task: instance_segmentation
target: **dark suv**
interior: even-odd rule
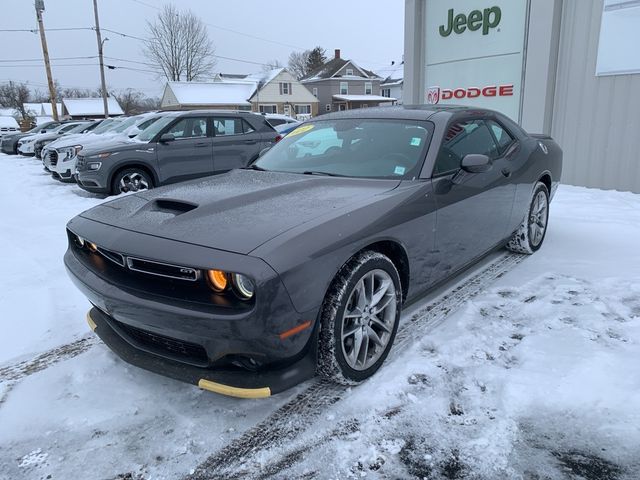
[[[247,166],[256,159],[262,149],[269,147],[281,138],[263,116],[249,112],[204,110],[168,113],[132,140],[124,140],[99,148],[83,150],[77,160],[76,179],[79,186],[87,191],[112,194],[139,190],[209,175]]]

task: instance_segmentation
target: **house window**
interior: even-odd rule
[[[372,93],[372,82],[366,82],[365,85],[365,94],[367,95],[371,95]]]
[[[277,109],[277,105],[260,105],[259,108],[260,113],[276,114],[278,113]]]
[[[345,95],[348,94],[348,82],[340,82],[340,93],[341,95]]]
[[[295,105],[295,113],[298,114],[311,114],[311,105]]]
[[[312,90],[314,96],[317,97],[318,95],[318,91],[317,87],[314,87]]]
[[[391,95],[390,94],[391,89],[389,88],[383,88],[381,91],[381,95],[384,97],[390,98]]]
[[[346,75],[349,76],[353,76],[354,74],[354,73],[353,69],[346,69]]]
[[[325,110],[327,111],[331,111],[332,109],[331,104],[326,104]]]
[[[283,95],[291,95],[292,93],[292,87],[291,83],[280,82],[280,94]]]

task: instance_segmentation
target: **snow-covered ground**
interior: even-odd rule
[[[128,366],[90,335],[83,318],[89,305],[66,278],[61,258],[66,247],[65,224],[73,215],[102,201],[72,185],[58,184],[43,172],[37,160],[0,154],[4,175],[0,177],[1,218],[0,359],[0,479],[173,478],[191,474],[203,462],[248,431],[250,444],[252,427],[264,421],[275,432],[293,432],[285,441],[262,439],[252,451],[227,460],[230,470],[218,476],[213,470],[196,478],[228,478],[233,472],[240,478],[308,478],[633,479],[640,478],[640,217],[640,195],[561,186],[551,207],[550,229],[543,248],[471,298],[439,325],[413,332],[410,320],[432,298],[411,307],[403,317],[407,344],[393,354],[381,372],[361,386],[339,392],[305,419],[305,411],[295,413],[305,421],[291,426],[284,405],[297,402],[299,392],[314,394],[313,381],[267,400],[245,401],[222,397]],[[29,361],[45,351],[74,342],[84,347],[71,354],[69,346],[39,362]],[[499,257],[493,254],[483,266]]]

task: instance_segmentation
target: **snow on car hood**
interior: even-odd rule
[[[337,212],[395,188],[400,182],[396,180],[377,180],[325,177],[286,173],[245,170],[235,170],[228,173],[144,192],[111,201],[84,212],[81,216],[117,227],[161,237],[238,253],[248,253],[267,241],[288,230],[326,214]]]
[[[84,147],[90,145],[95,145],[103,143],[113,143],[124,142],[130,139],[125,135],[119,134],[111,135],[87,133],[85,134],[74,134],[65,136],[49,144],[49,148],[61,149],[78,145],[82,145]]]

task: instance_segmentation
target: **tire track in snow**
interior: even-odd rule
[[[207,458],[188,475],[184,480],[202,480],[224,478],[260,477],[265,478],[277,474],[303,458],[302,447],[292,444],[293,440],[308,429],[313,420],[320,416],[326,408],[341,400],[349,388],[316,378],[311,380],[309,387],[281,407],[260,423],[229,444]],[[438,326],[452,313],[457,310],[469,300],[486,290],[491,283],[502,277],[529,256],[511,253],[505,253],[477,273],[462,281],[415,312],[401,324],[387,362],[392,361],[403,353],[420,335]],[[255,465],[250,464],[251,458],[262,452],[283,446],[288,445],[287,449],[270,463]],[[333,435],[325,435],[315,445],[328,441]],[[283,462],[282,458],[290,460]]]
[[[2,405],[8,396],[13,387],[22,379],[28,376],[41,371],[59,362],[73,358],[83,353],[98,343],[98,337],[93,335],[87,335],[71,343],[56,347],[46,352],[40,354],[33,359],[21,361],[21,362],[0,367],[0,385],[5,389],[0,398],[0,405]]]

